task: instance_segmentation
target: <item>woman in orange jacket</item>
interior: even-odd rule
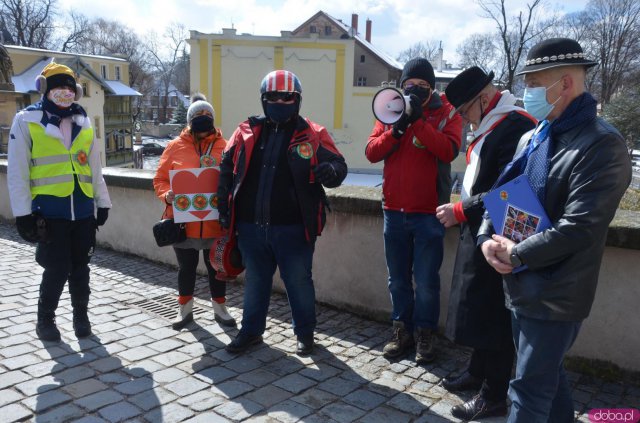
[[[226,143],[220,130],[214,127],[215,111],[202,94],[196,94],[192,98],[187,114],[188,125],[177,138],[170,142],[161,156],[156,174],[153,181],[156,196],[167,205],[162,218],[173,218],[172,203],[175,197],[170,185],[169,170],[218,166]],[[225,231],[216,220],[186,223],[187,240],[173,245],[179,267],[178,275],[179,307],[178,314],[171,326],[178,331],[193,319],[193,297],[200,249],[208,272],[209,283],[215,320],[221,325],[235,326],[235,320],[229,313],[225,305],[226,291],[226,282],[217,278],[209,259],[210,249],[214,240],[225,235]]]

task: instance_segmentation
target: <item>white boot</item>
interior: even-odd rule
[[[224,326],[228,326],[235,327],[236,325],[235,319],[231,316],[227,309],[225,304],[218,303],[214,300],[212,300],[212,304],[214,313],[214,317],[216,321],[220,324]]]
[[[193,299],[190,299],[187,303],[183,304],[179,304],[179,308],[178,313],[176,317],[172,323],[172,328],[175,330],[180,330],[190,322],[193,321]]]

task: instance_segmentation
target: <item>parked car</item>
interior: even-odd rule
[[[160,155],[164,152],[165,146],[157,142],[146,142],[142,144],[142,151],[143,155]]]

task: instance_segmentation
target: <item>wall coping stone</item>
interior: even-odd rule
[[[326,190],[332,212],[348,213],[382,217],[382,210],[381,203],[382,193],[380,187],[346,186]],[[619,209],[609,227],[607,238],[607,246],[640,250],[640,212]],[[145,170],[109,167],[102,170],[107,185],[135,189],[153,190],[153,178],[156,173],[152,170]],[[7,159],[0,159],[0,173],[7,173]]]

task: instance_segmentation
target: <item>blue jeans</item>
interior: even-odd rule
[[[524,422],[529,423],[574,422],[574,408],[571,391],[563,364],[564,357],[577,337],[582,322],[540,320],[526,317],[512,312],[512,330],[517,353],[516,375],[510,384],[509,396],[512,402],[508,423]]]
[[[388,284],[393,308],[392,319],[404,322],[406,329],[411,332],[417,327],[436,329],[438,324],[440,301],[440,284],[439,271],[443,258],[443,249],[444,227],[433,214],[407,213],[384,210],[384,233],[385,253],[389,276]],[[415,279],[415,293],[413,286],[413,279]]]
[[[246,268],[244,292],[244,305],[241,330],[238,336],[250,336],[261,335],[265,330],[274,273],[278,267],[286,290],[292,315],[294,333],[299,337],[312,336],[316,325],[315,302],[315,291],[312,279],[312,264],[314,245],[306,240],[304,225],[283,225],[263,226],[251,223],[239,222],[237,226],[238,232],[238,245]]]

